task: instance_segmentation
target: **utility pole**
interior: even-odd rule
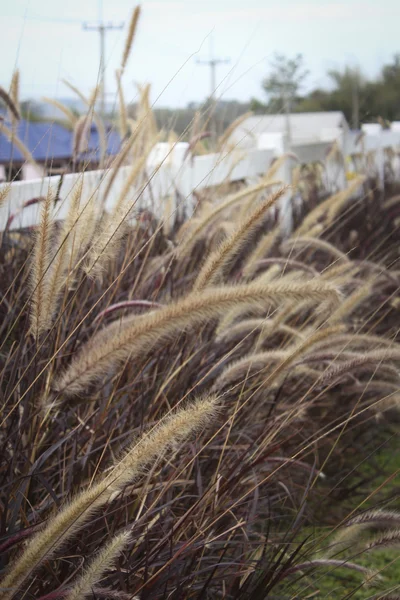
[[[357,76],[357,72],[354,71],[353,75],[352,86],[352,125],[353,129],[358,130],[359,128],[359,93]]]
[[[210,97],[211,101],[214,97],[214,95],[216,88],[216,67],[218,64],[229,63],[231,59],[225,59],[211,58],[208,60],[202,60],[198,59],[196,62],[201,65],[205,65],[210,67]]]
[[[284,93],[284,102],[285,118],[286,128],[285,126],[286,132],[287,142],[289,150],[290,152],[291,138],[291,126],[290,119],[292,99],[290,93],[290,92],[287,88]]]
[[[105,117],[105,99],[106,95],[105,86],[105,35],[108,31],[115,30],[120,30],[124,27],[124,23],[114,24],[111,22],[104,22],[102,16],[102,0],[99,0],[99,21],[95,23],[83,23],[83,29],[86,31],[97,31],[100,35],[100,65],[99,70],[101,85],[101,106],[100,113],[104,120]]]
[[[218,64],[225,64],[230,62],[229,58],[225,59],[215,58],[213,50],[213,39],[211,35],[210,40],[210,58],[207,60],[203,60],[197,59],[197,64],[205,65],[210,67],[210,101],[214,98],[215,91],[217,86],[216,83],[216,68]]]
[[[211,123],[210,123],[212,132],[215,137],[216,134],[215,119],[213,115],[215,100],[215,93],[217,85],[216,80],[216,67],[220,64],[225,64],[230,63],[230,58],[223,59],[214,57],[213,46],[213,39],[211,35],[210,40],[210,58],[207,60],[196,59],[196,63],[200,65],[207,65],[210,69],[210,93],[209,98],[211,105],[211,118],[210,116]]]

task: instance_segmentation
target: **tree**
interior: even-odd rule
[[[400,76],[400,55],[399,53],[394,56],[393,60],[393,64],[387,65],[383,67],[382,72],[382,76],[384,84],[395,85],[399,86]]]
[[[339,111],[343,112],[347,120],[351,124],[354,129],[358,129],[361,120],[366,121],[374,111],[374,94],[369,93],[368,86],[370,85],[365,79],[359,69],[347,67],[343,70],[332,70],[328,74],[332,81],[334,86],[332,90],[315,89],[298,103],[297,110],[301,112],[314,111]]]
[[[379,81],[371,83],[371,88],[369,91],[374,97],[374,111],[380,116],[391,121],[400,119],[400,54],[396,54],[393,59],[393,63],[383,67]]]
[[[268,110],[268,106],[267,105],[256,98],[251,98],[250,105],[250,110],[254,112],[256,114],[260,114],[264,113]]]
[[[310,112],[327,111],[331,110],[331,92],[318,88],[309,93],[309,95],[301,99],[296,105],[296,112]]]
[[[290,59],[280,54],[276,54],[271,64],[272,70],[271,74],[263,81],[263,87],[269,96],[271,101],[277,103],[278,109],[291,111],[293,107],[293,101],[298,97],[301,86],[308,73],[303,64],[303,58],[301,54],[296,55],[296,57]]]
[[[20,102],[20,110],[22,118],[28,121],[36,122],[37,121],[43,121],[43,111],[41,103],[33,99],[27,99],[29,100],[24,100]]]
[[[400,54],[396,54],[390,64],[384,65],[378,78],[369,80],[362,73],[358,68],[346,67],[342,70],[333,70],[328,73],[333,83],[333,89],[327,90],[316,88],[303,98],[299,95],[301,85],[307,73],[304,69],[301,55],[297,55],[294,59],[287,59],[281,55],[276,56],[273,65],[273,70],[270,76],[263,81],[263,87],[269,96],[269,103],[265,105],[254,98],[251,102],[252,109],[258,112],[273,111],[298,112],[341,111],[354,129],[358,129],[361,123],[380,121],[384,122],[396,120],[400,120]]]
[[[287,134],[290,141],[290,124],[289,115],[293,109],[294,101],[298,97],[301,86],[308,73],[303,64],[303,58],[301,54],[297,54],[294,58],[288,58],[281,54],[276,53],[274,58],[271,64],[272,68],[272,72],[263,82],[263,88],[270,97],[271,104],[275,106],[275,110],[284,111],[287,116]]]
[[[335,70],[330,71],[329,75],[334,82],[336,87],[333,93],[333,100],[338,107],[342,106],[341,110],[345,113],[347,117],[350,121],[352,126],[355,130],[359,129],[360,119],[360,109],[364,107],[365,97],[364,90],[365,92],[366,81],[358,68],[346,67],[342,72]]]

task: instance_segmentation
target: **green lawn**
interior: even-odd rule
[[[379,596],[383,590],[393,592],[394,596],[400,597],[400,546],[366,552],[360,552],[355,549],[350,552],[344,553],[334,558],[346,559],[379,573],[381,578],[372,585],[368,586],[364,584],[364,578],[361,573],[344,568],[326,567],[303,576],[299,574],[292,577],[291,583],[287,579],[282,593],[292,598],[308,598],[340,600],[350,598],[357,600],[365,600]],[[374,456],[374,468],[377,464],[382,472],[375,478],[372,489],[366,491],[365,500],[353,507],[348,500],[345,504],[346,515],[357,508],[357,512],[367,509],[384,507],[400,511],[400,446],[398,432],[395,432],[389,443]],[[301,530],[302,539],[309,533],[310,539],[307,543],[308,548],[318,548],[317,556],[323,557],[324,549],[332,538],[329,535],[330,527],[313,528],[309,527]],[[362,467],[362,475],[368,477],[371,469],[370,463],[366,462]]]

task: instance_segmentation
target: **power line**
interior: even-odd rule
[[[33,21],[53,23],[68,24],[74,25],[82,23],[82,19],[51,17],[45,16],[33,13],[33,14],[24,15],[24,19],[28,21]]]

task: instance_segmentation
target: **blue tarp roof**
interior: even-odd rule
[[[38,162],[49,162],[60,159],[68,159],[72,157],[73,136],[73,132],[57,123],[43,122],[33,122],[22,120],[17,124],[17,135],[29,150],[33,157]],[[12,145],[8,138],[0,132],[0,163],[19,162],[25,162],[24,157],[15,145]],[[99,160],[99,137],[96,126],[92,125],[89,138],[88,151],[84,156],[95,162]],[[117,132],[109,127],[106,127],[107,147],[107,155],[115,155],[120,149],[120,138]],[[9,127],[10,123],[4,123]]]

